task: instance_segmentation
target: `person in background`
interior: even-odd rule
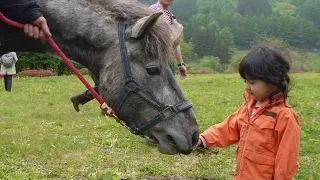
[[[9,92],[11,92],[12,86],[12,77],[15,73],[16,75],[16,69],[15,65],[18,60],[17,56],[15,52],[9,52],[5,54],[4,54],[0,57],[0,61],[1,65],[0,73],[3,75],[4,79],[5,90]]]
[[[175,57],[178,63],[178,65],[180,76],[181,79],[185,79],[187,75],[187,70],[181,54],[181,50],[179,44],[182,38],[183,34],[183,26],[177,22],[177,21],[174,15],[169,11],[169,7],[173,2],[175,0],[158,0],[158,2],[150,6],[151,10],[159,11],[163,13],[162,16],[165,21],[172,27],[172,38],[174,42],[175,48]],[[172,64],[171,67],[174,74],[174,63],[172,60]]]
[[[239,66],[239,72],[244,81],[244,87],[246,92],[244,93],[245,101],[236,112],[230,115],[221,123],[211,126],[200,135],[198,142],[194,150],[201,146],[205,148],[225,147],[238,142],[236,153],[236,167],[234,179],[242,179],[277,180],[284,179],[288,180],[293,178],[298,169],[298,160],[301,129],[298,117],[295,111],[288,104],[286,100],[288,96],[290,79],[288,73],[290,66],[288,62],[279,52],[272,48],[263,46],[256,48],[247,55],[242,61]]]
[[[1,0],[0,3],[0,12],[9,19],[15,21],[25,24],[24,27],[24,33],[30,37],[31,37],[35,39],[40,39],[40,41],[44,43],[46,40],[46,36],[52,36],[49,30],[46,19],[43,16],[41,12],[39,7],[34,0]]]

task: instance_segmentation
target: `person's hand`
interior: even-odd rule
[[[39,39],[40,37],[40,40],[43,44],[46,40],[46,36],[52,36],[49,30],[46,19],[44,17],[40,17],[34,21],[33,24],[25,24],[24,29],[25,34],[29,36],[34,38],[35,39]]]
[[[179,66],[179,70],[180,76],[181,79],[185,79],[187,76],[187,69],[185,65],[181,65],[183,66]]]

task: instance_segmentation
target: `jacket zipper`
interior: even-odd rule
[[[245,96],[244,97],[246,104],[246,108],[248,115],[248,119],[247,124],[243,127],[241,128],[248,128],[250,124],[250,113],[247,100]],[[244,150],[246,146],[248,136],[246,135],[245,135],[246,137],[245,142],[244,142],[242,150],[239,161],[239,166],[240,164],[240,162],[243,161],[244,151]],[[242,166],[238,168],[239,174],[240,179],[241,179],[243,168],[243,164],[240,165]],[[249,129],[248,131],[244,130],[245,132],[243,133],[248,133]],[[240,146],[239,148],[241,148]]]

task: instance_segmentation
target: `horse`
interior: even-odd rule
[[[197,121],[191,107],[191,102],[187,100],[169,66],[169,62],[173,57],[173,44],[170,34],[170,28],[161,17],[161,13],[154,12],[145,5],[133,0],[36,0],[48,23],[53,39],[64,53],[71,59],[83,65],[99,79],[99,94],[105,102],[116,109],[117,116],[136,134],[146,138],[150,142],[157,145],[159,152],[165,154],[190,154],[198,139],[199,133]],[[0,21],[0,54],[12,51],[21,52],[54,53],[49,45],[24,35],[23,30],[12,27]]]

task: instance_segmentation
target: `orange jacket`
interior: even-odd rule
[[[238,142],[236,153],[237,157],[236,162],[235,180],[283,180],[292,179],[298,168],[298,160],[300,137],[301,130],[299,121],[297,115],[292,108],[285,106],[283,97],[281,93],[273,96],[272,100],[265,103],[257,109],[255,114],[250,119],[251,113],[251,107],[256,102],[245,92],[246,102],[242,104],[238,111],[232,114],[223,122],[212,126],[203,132],[200,137],[206,149],[207,148],[212,148],[216,146],[221,147],[225,147]]]

